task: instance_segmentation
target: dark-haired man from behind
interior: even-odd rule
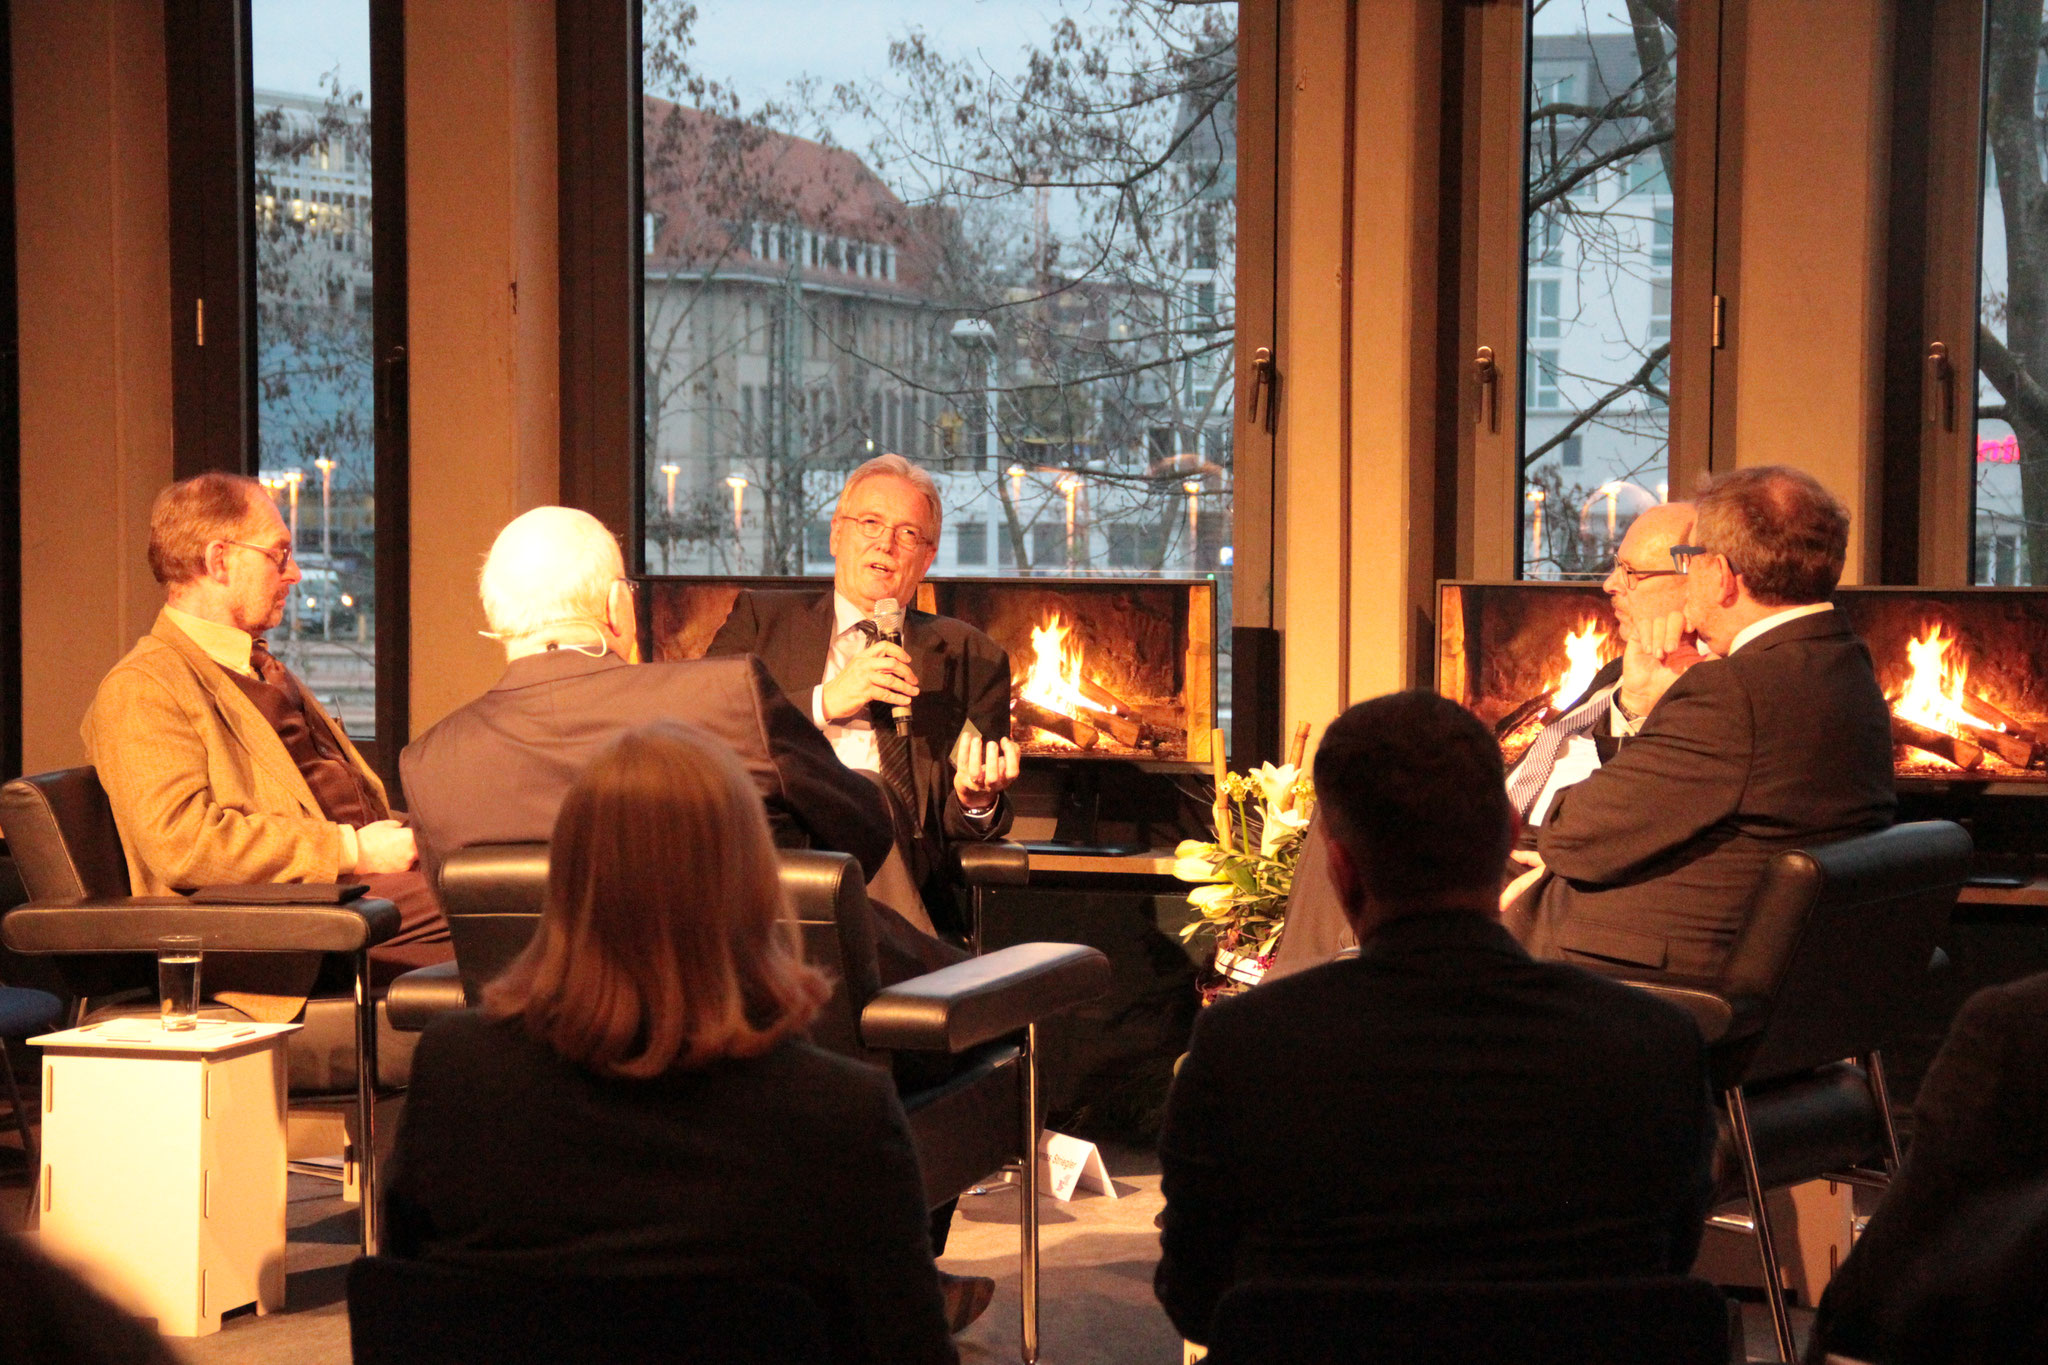
[[[1636,734],[1601,768],[1558,794],[1544,819],[1537,849],[1551,876],[1518,935],[1537,957],[1710,978],[1726,960],[1764,866],[1777,852],[1887,827],[1895,812],[1889,713],[1868,650],[1828,600],[1844,571],[1849,527],[1847,510],[1811,476],[1786,466],[1740,469],[1717,479],[1695,500],[1694,543],[1674,551],[1687,571],[1684,615],[1653,634],[1675,643],[1690,629],[1715,657],[1663,677]]]
[[[1570,966],[1533,961],[1497,921],[1498,874],[1516,833],[1498,749],[1487,727],[1447,698],[1413,690],[1355,705],[1327,730],[1313,764],[1335,886],[1362,946],[1359,953],[1263,986],[1204,1012],[1171,1093],[1160,1145],[1165,1201],[1156,1292],[1178,1330],[1205,1343],[1217,1302],[1235,1282],[1258,1279],[1576,1279],[1684,1273],[1696,1253],[1708,1200],[1713,1128],[1701,1038],[1689,1017],[1656,999]]]

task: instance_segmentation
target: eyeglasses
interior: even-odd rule
[[[894,547],[914,551],[935,543],[918,528],[905,524],[891,526],[879,518],[871,516],[854,517],[840,516],[834,519],[852,525],[864,540],[871,541],[883,540],[885,536]]]
[[[1617,574],[1621,575],[1623,591],[1633,591],[1643,580],[1667,576],[1680,576],[1684,571],[1679,568],[1660,570],[1646,570],[1638,569],[1617,558],[1609,575]]]
[[[1703,555],[1721,555],[1722,559],[1727,560],[1729,573],[1735,573],[1735,561],[1718,550],[1711,550],[1703,545],[1673,545],[1671,549],[1671,563],[1678,565],[1678,573],[1692,573],[1692,561]]]
[[[295,560],[294,549],[290,545],[274,548],[236,540],[226,540],[224,543],[254,550],[270,561],[277,572],[284,573],[286,564]]]

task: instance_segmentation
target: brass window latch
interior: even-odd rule
[[[1263,430],[1269,435],[1275,434],[1280,382],[1280,374],[1271,348],[1261,346],[1255,350],[1251,363],[1251,391],[1248,406],[1248,421],[1260,424],[1263,411]]]
[[[1501,376],[1493,348],[1489,346],[1479,346],[1472,363],[1479,404],[1478,419],[1483,422],[1488,433],[1499,432],[1499,388]]]
[[[1945,342],[1931,341],[1925,360],[1927,373],[1925,396],[1928,407],[1927,421],[1938,424],[1943,431],[1954,431],[1956,422],[1955,405],[1956,373]]]

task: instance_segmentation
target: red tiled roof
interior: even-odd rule
[[[784,261],[752,261],[749,233],[734,239],[736,225],[797,226],[838,238],[897,249],[899,277],[894,281],[823,265],[801,269],[805,279],[901,293],[921,293],[930,280],[935,231],[946,231],[950,215],[907,207],[863,161],[852,152],[646,96],[643,105],[645,208],[658,222],[649,262],[699,268],[724,260],[734,269],[757,264],[781,274]]]

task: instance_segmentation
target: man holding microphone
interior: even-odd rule
[[[947,842],[998,839],[1012,819],[1003,791],[1018,777],[1019,751],[1009,737],[1010,666],[1005,650],[965,622],[915,610],[910,606],[936,555],[943,507],[931,476],[901,456],[886,453],[854,469],[842,491],[830,526],[835,575],[832,591],[751,591],[741,593],[708,651],[711,656],[751,653],[759,657],[788,696],[809,712],[846,766],[870,773],[888,794],[896,821],[896,855],[871,884],[871,893],[930,934],[962,927],[943,875]]]

